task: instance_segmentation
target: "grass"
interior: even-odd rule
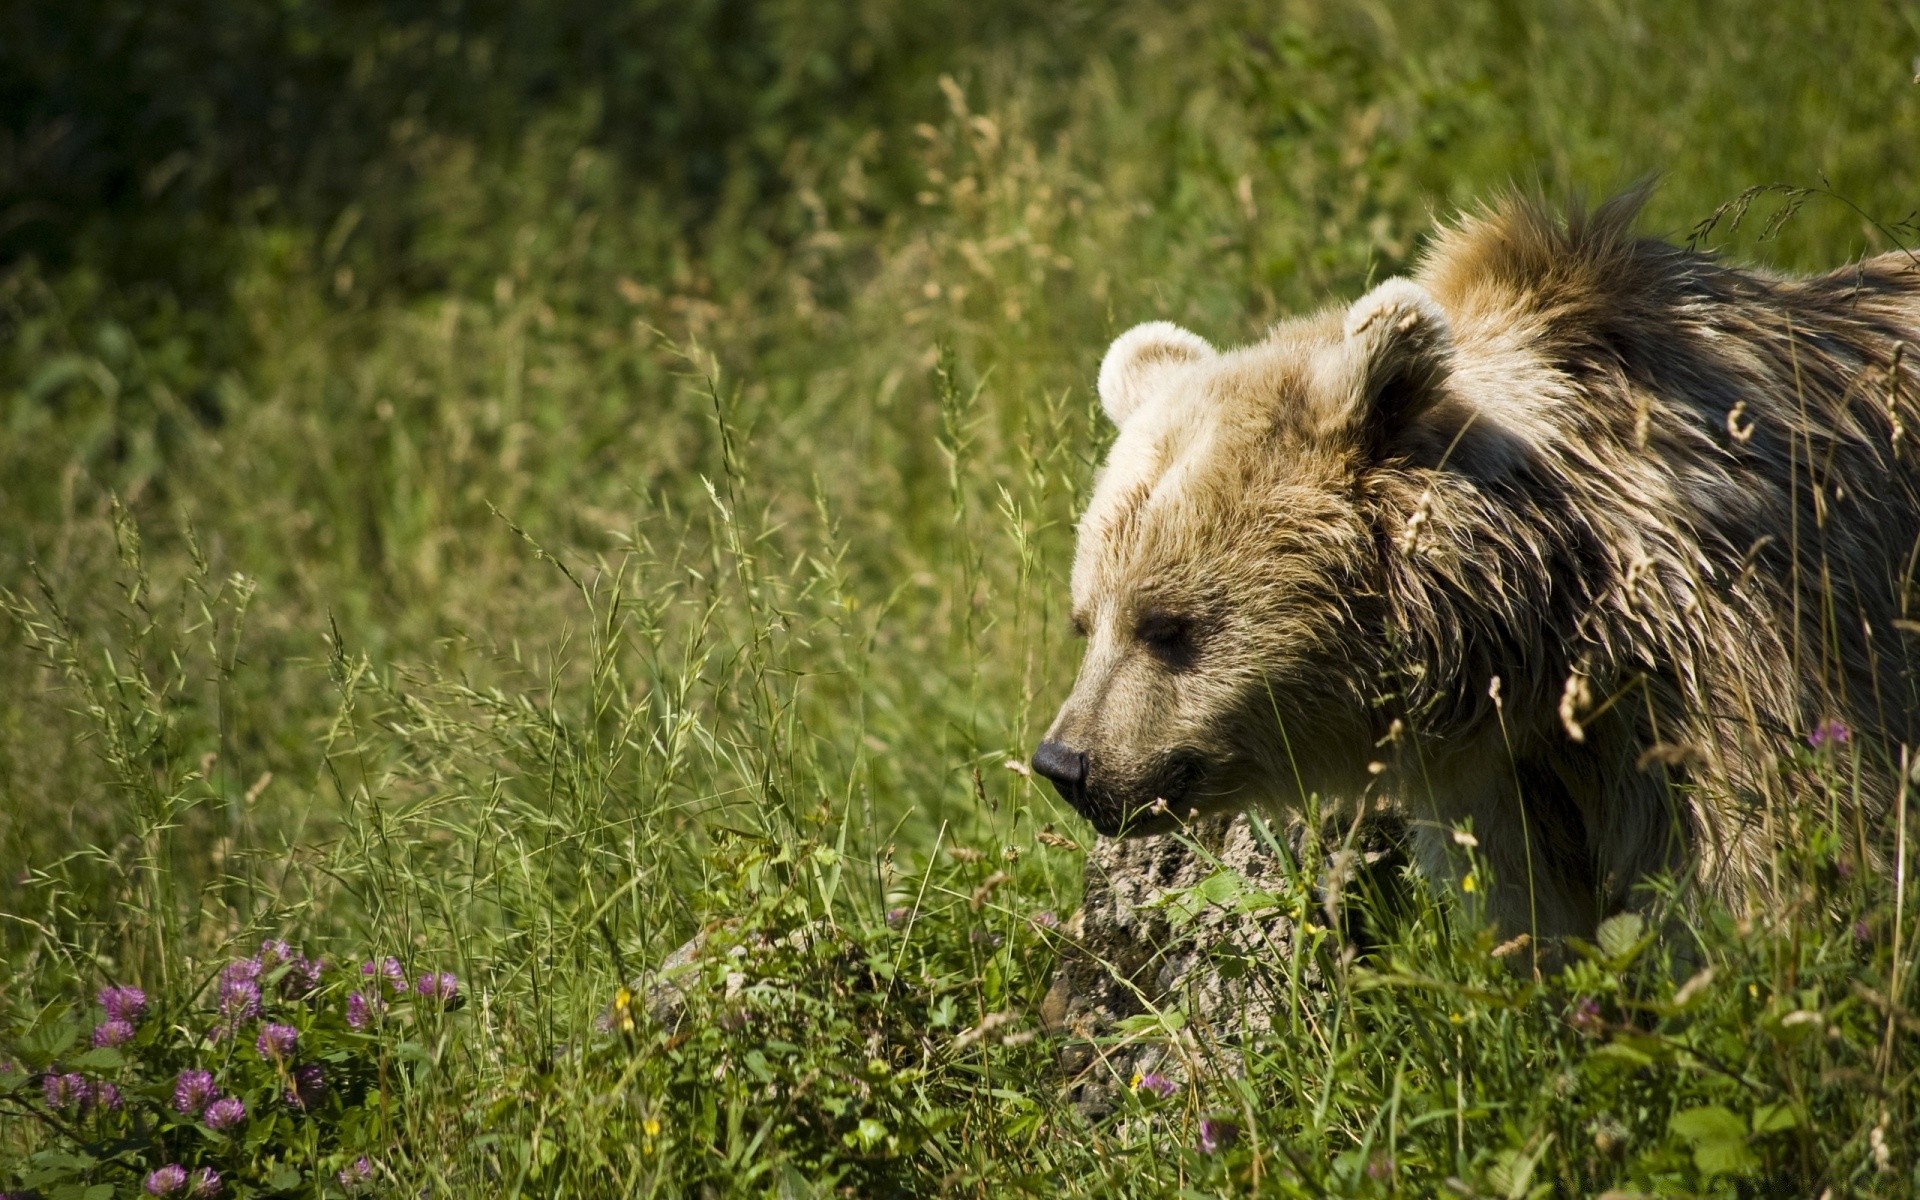
[[[1775,227],[1776,195],[1711,244],[1778,269],[1816,269],[1914,238],[1920,21],[1896,3],[1335,6],[1209,1],[1173,12],[1130,2],[955,23],[955,41],[913,42],[914,11],[868,5],[878,63],[846,93],[810,89],[809,57],[851,61],[866,25],[814,29],[803,6],[766,6],[773,70],[726,77],[751,92],[729,166],[686,179],[609,133],[616,83],[562,88],[479,129],[433,115],[392,122],[339,196],[100,210],[56,253],[16,256],[0,275],[0,799],[0,1019],[30,1041],[49,1008],[124,981],[187,1013],[225,961],[276,935],[344,964],[376,956],[458,973],[471,1003],[416,1046],[374,1119],[323,1143],[263,1142],[258,1188],[319,1196],[364,1152],[393,1189],[452,1195],[1596,1195],[1913,1195],[1912,896],[1856,857],[1846,820],[1810,815],[1779,865],[1791,902],[1779,913],[1706,915],[1696,964],[1620,924],[1566,971],[1536,981],[1493,958],[1495,939],[1423,887],[1373,914],[1383,942],[1358,958],[1320,920],[1312,855],[1276,890],[1221,873],[1172,910],[1290,914],[1306,928],[1293,952],[1227,954],[1229,970],[1281,1014],[1268,1034],[1226,1040],[1177,1007],[1147,1013],[1115,1036],[1165,1040],[1189,1071],[1169,1098],[1136,1088],[1115,1116],[1090,1124],[1067,1104],[1039,1010],[1079,897],[1084,825],[1005,762],[1025,756],[1074,669],[1063,582],[1075,515],[1105,438],[1088,383],[1107,340],[1134,321],[1167,316],[1226,344],[1406,267],[1435,217],[1517,180],[1595,194],[1662,170],[1647,227],[1677,237],[1756,184],[1815,188]],[[80,1144],[50,1132],[16,1089],[0,1102],[0,1187]],[[620,984],[698,934],[710,948],[653,1014]],[[61,1185],[136,1188],[138,1147],[95,1145]],[[1830,780],[1842,813],[1845,751],[1827,746],[1789,765]]]

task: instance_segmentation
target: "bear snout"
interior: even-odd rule
[[[1032,762],[1033,770],[1051,782],[1064,800],[1078,808],[1082,807],[1087,777],[1087,759],[1085,754],[1073,750],[1057,740],[1044,740],[1037,746]]]

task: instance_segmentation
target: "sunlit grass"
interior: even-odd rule
[[[1168,1040],[1187,1069],[1095,1125],[1070,1109],[1039,1012],[1079,896],[1083,824],[1017,771],[1073,669],[1063,587],[1075,515],[1105,437],[1088,384],[1105,342],[1133,321],[1168,316],[1229,344],[1407,266],[1435,215],[1519,180],[1596,193],[1664,169],[1647,225],[1678,238],[1752,184],[1831,186],[1770,231],[1771,197],[1723,244],[1779,268],[1824,267],[1893,243],[1920,197],[1916,19],[1895,5],[1436,6],[1422,11],[1229,4],[1114,7],[1095,42],[1045,55],[967,46],[898,83],[920,106],[857,136],[795,141],[769,194],[742,185],[690,227],[643,166],[581,139],[591,114],[562,106],[526,114],[511,154],[419,127],[396,137],[397,182],[358,203],[411,214],[404,263],[375,263],[368,217],[232,223],[228,310],[185,312],[86,263],[0,274],[0,630],[0,1013],[11,1026],[119,980],[181,1005],[228,960],[277,935],[340,961],[385,955],[453,968],[470,992],[370,1153],[428,1194],[1181,1194],[1258,1188],[1277,1195],[1911,1194],[1912,900],[1817,821],[1791,847],[1781,912],[1707,916],[1693,958],[1627,930],[1540,980],[1421,886],[1391,902],[1355,895],[1381,943],[1359,956],[1327,924],[1313,855],[1279,891],[1222,876],[1175,904],[1286,914],[1305,928],[1284,961],[1250,948],[1235,970],[1282,1015],[1270,1033],[1236,1041],[1168,1004],[1113,1035]],[[59,1140],[14,1104],[0,1118],[0,1166]],[[620,987],[696,936],[708,950],[673,980],[615,1005]],[[1791,767],[1842,778],[1831,748]]]

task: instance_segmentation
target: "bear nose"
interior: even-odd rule
[[[1033,769],[1052,783],[1064,799],[1073,802],[1085,783],[1087,775],[1087,760],[1084,754],[1072,750],[1062,743],[1054,740],[1045,740],[1038,745],[1032,761]]]

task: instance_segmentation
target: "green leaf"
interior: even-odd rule
[[[1671,1131],[1691,1145],[1696,1168],[1707,1178],[1723,1175],[1747,1174],[1759,1166],[1759,1160],[1747,1144],[1746,1136],[1749,1125],[1727,1109],[1717,1104],[1692,1108],[1675,1114],[1668,1123]]]
[[[280,1166],[267,1181],[268,1187],[279,1190],[290,1190],[298,1186],[302,1180],[302,1173],[295,1167],[288,1164]]]
[[[1644,920],[1636,913],[1624,912],[1602,921],[1596,931],[1596,940],[1600,949],[1609,959],[1620,960],[1628,958],[1635,949],[1644,931]]]
[[[82,1068],[103,1071],[118,1069],[125,1065],[125,1059],[119,1050],[109,1047],[98,1047],[89,1050],[75,1057],[72,1061],[75,1066]]]
[[[1186,1013],[1179,1009],[1169,1009],[1156,1013],[1151,1012],[1136,1014],[1116,1022],[1115,1030],[1123,1034],[1137,1034],[1174,1031],[1184,1028],[1187,1023]]]
[[[1650,1056],[1624,1042],[1614,1041],[1598,1047],[1589,1054],[1589,1063],[1596,1066],[1605,1066],[1635,1069],[1651,1065],[1655,1060]]]
[[[1751,1121],[1753,1135],[1759,1136],[1791,1129],[1800,1124],[1798,1112],[1790,1102],[1763,1104],[1754,1111]]]
[[[864,1149],[871,1149],[881,1143],[888,1135],[887,1126],[872,1118],[863,1118],[848,1139],[849,1145],[856,1145]]]
[[[1530,1151],[1514,1148],[1501,1151],[1489,1173],[1489,1181],[1506,1200],[1530,1200],[1551,1190],[1550,1184],[1537,1188],[1532,1186],[1533,1175],[1538,1164],[1553,1141],[1553,1135],[1549,1135]]]

